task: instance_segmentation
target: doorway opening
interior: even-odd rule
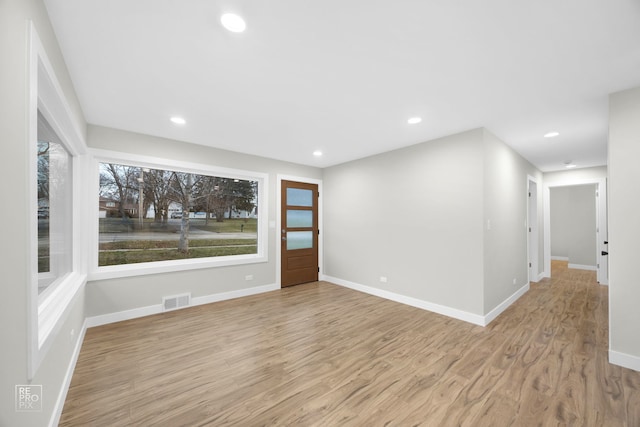
[[[606,178],[544,185],[544,225],[545,237],[544,260],[545,264],[544,277],[551,277],[552,270],[560,268],[565,268],[596,271],[597,281],[601,284],[608,285],[608,251],[606,193]],[[552,261],[556,264],[552,269]],[[565,262],[567,267],[561,267]]]
[[[528,282],[537,282],[541,279],[538,265],[539,253],[539,249],[538,241],[539,237],[538,222],[538,188],[536,180],[532,177],[528,176],[528,184],[527,221],[528,263]]]

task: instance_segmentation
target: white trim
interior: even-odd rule
[[[277,174],[276,181],[276,222],[275,226],[276,232],[276,284],[281,287],[281,249],[280,238],[282,231],[281,204],[282,200],[281,189],[283,180],[314,184],[318,185],[319,196],[318,201],[318,227],[320,231],[318,238],[318,258],[319,272],[318,276],[322,281],[323,273],[323,238],[324,234],[323,219],[323,181],[319,179],[281,174]]]
[[[73,118],[73,114],[47,55],[33,24],[31,22],[31,48],[36,50],[32,52],[32,59],[37,60],[33,65],[37,67],[36,74],[29,77],[36,77],[36,85],[30,87],[30,92],[35,90],[35,94],[31,93],[29,99],[37,101],[36,114],[38,109],[54,130],[72,156],[74,157],[87,153],[87,147],[79,127]]]
[[[532,281],[534,277],[532,276],[537,276],[539,271],[539,243],[538,210],[538,181],[532,176],[527,174],[527,196],[526,200],[527,212],[527,262],[528,282]],[[535,192],[532,193],[531,188],[531,183],[535,184]],[[532,208],[534,212],[533,219],[531,215]],[[533,196],[528,196],[530,192]],[[532,204],[532,199],[536,202]]]
[[[209,174],[214,173],[229,178],[234,178],[246,180],[254,180],[258,178],[268,179],[268,173],[231,168],[221,167],[209,164],[182,161],[158,157],[149,156],[110,150],[90,148],[89,152],[96,163],[102,162],[111,163],[119,163],[123,162],[127,165],[156,169],[161,168],[178,172],[184,172],[198,174]]]
[[[389,300],[425,310],[470,323],[481,326],[486,326],[508,308],[512,304],[530,289],[529,283],[526,284],[492,310],[486,315],[482,316],[442,305],[411,297],[376,288],[329,276],[323,275],[320,279],[334,284]]]
[[[545,276],[544,272],[540,272],[538,275],[536,282],[538,282],[545,278]]]
[[[492,321],[496,318],[510,306],[530,289],[530,284],[528,283],[522,287],[509,297],[484,316],[484,326],[488,325]]]
[[[551,256],[550,258],[551,260],[562,261],[569,261],[569,259],[568,257],[560,256]]]
[[[163,308],[162,303],[148,306],[100,315],[87,317],[86,324],[88,328],[95,327],[127,320],[163,313]],[[280,289],[279,285],[273,284],[248,288],[191,298],[191,304],[180,309],[227,300],[268,292]]]
[[[121,265],[99,267],[98,270],[89,274],[88,280],[93,281],[153,274],[199,269],[251,264],[268,262],[268,258],[255,254],[243,255],[223,256],[211,258],[195,258],[180,260],[173,260]]]
[[[551,277],[551,267],[550,228],[550,188],[595,184],[598,192],[599,196],[595,197],[596,203],[597,220],[596,245],[596,264],[599,265],[606,261],[601,254],[601,243],[606,240],[607,232],[607,212],[606,207],[607,193],[606,178],[574,179],[570,178],[549,184],[544,184],[543,193],[544,227],[544,277]],[[600,284],[608,284],[608,273],[602,269],[597,269],[597,279]]]
[[[333,277],[329,276],[323,276],[323,280],[351,289],[414,307],[422,309],[481,326],[486,326],[485,316],[475,314],[434,303],[376,288]]]
[[[71,273],[64,277],[60,284],[50,293],[48,297],[39,304],[38,311],[39,322],[38,329],[38,347],[45,352],[51,344],[53,336],[55,336],[62,325],[62,319],[65,314],[66,310],[71,304],[78,292],[86,283],[86,276],[75,273]]]
[[[63,379],[62,385],[54,406],[52,416],[49,423],[49,427],[53,427],[58,426],[70,385],[75,368],[82,346],[86,332],[87,326],[87,319],[85,319],[80,332],[77,337],[75,346]]]
[[[584,265],[568,263],[568,268],[572,269],[576,269],[593,271],[597,271],[597,267],[596,266],[588,265]]]
[[[600,285],[609,285],[609,263],[608,256],[602,255],[602,251],[608,252],[608,246],[603,243],[608,240],[608,209],[607,182],[605,177],[598,186],[598,192],[596,197],[597,205],[596,207],[598,227],[598,239],[596,246],[597,280]]]
[[[233,299],[279,290],[279,286],[275,284],[269,284],[255,287],[236,290],[198,297],[191,298],[192,306],[207,304]]]
[[[258,215],[257,254],[252,254],[202,258],[196,258],[98,267],[98,254],[99,226],[96,215],[90,219],[89,229],[90,233],[89,273],[89,281],[99,280],[208,268],[212,268],[268,262],[269,234],[268,220],[269,208],[268,194],[269,182],[269,175],[266,173],[220,167],[204,164],[180,161],[149,156],[145,156],[101,149],[90,149],[91,160],[89,170],[88,200],[92,213],[98,212],[99,198],[97,197],[99,185],[99,176],[98,170],[100,162],[119,163],[139,167],[145,167],[156,169],[172,170],[192,173],[258,181]]]
[[[89,317],[86,318],[87,326],[89,328],[95,327],[118,322],[147,316],[162,313],[162,304],[154,305],[127,310]]]
[[[27,340],[28,349],[27,376],[29,380],[33,379],[39,366],[61,326],[71,304],[78,292],[87,283],[82,261],[83,251],[80,241],[83,217],[81,213],[85,202],[82,197],[81,183],[78,179],[82,163],[81,157],[86,151],[86,145],[79,125],[76,121],[33,23],[30,20],[27,24],[27,33],[29,53],[28,60],[28,87],[27,94],[28,116],[28,164],[26,170],[29,187],[27,210],[32,216],[27,235],[29,252],[27,294],[28,335]],[[72,192],[72,251],[71,255],[72,266],[70,274],[53,283],[42,295],[38,295],[37,236],[37,207],[36,146],[37,136],[38,110],[51,126],[73,158],[71,166],[73,175]]]
[[[27,369],[27,376],[29,380],[33,379],[43,357],[44,352],[40,350],[39,341],[39,321],[38,268],[38,225],[33,212],[37,212],[37,161],[36,156],[37,126],[38,88],[39,59],[46,54],[32,22],[29,22],[28,35],[29,50],[28,79],[29,88],[28,101],[28,164],[26,169],[29,193],[26,210],[31,216],[28,229],[27,237],[29,244],[27,245],[28,251],[27,275],[29,282],[25,284],[27,288],[27,312],[28,316],[27,323],[28,332],[27,339],[27,354],[28,358]]]
[[[609,350],[609,363],[640,372],[640,357],[619,352],[613,350]]]

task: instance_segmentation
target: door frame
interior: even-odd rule
[[[528,262],[532,265],[528,269],[528,282],[538,282],[543,276],[539,270],[539,244],[538,197],[538,180],[532,176],[528,175],[527,178],[527,253]],[[532,183],[535,188],[532,192]]]
[[[596,247],[597,281],[602,285],[608,285],[608,260],[603,260],[602,250],[607,250],[603,243],[608,237],[607,200],[607,178],[594,178],[592,179],[569,179],[544,185],[543,197],[544,223],[544,264],[545,266],[544,277],[551,277],[550,233],[550,189],[556,187],[562,187],[595,184],[597,193],[595,197],[596,209]]]
[[[282,196],[282,181],[292,181],[317,185],[319,194],[318,201],[318,228],[320,232],[318,238],[318,265],[319,267],[318,280],[324,280],[323,255],[323,238],[324,234],[323,221],[323,195],[322,180],[313,178],[296,176],[281,174],[277,174],[276,181],[276,218],[275,225],[270,221],[270,228],[275,228],[276,233],[275,237],[276,255],[276,284],[282,288],[282,276],[281,271],[282,251],[280,242],[280,238],[282,231],[282,214],[281,210]]]

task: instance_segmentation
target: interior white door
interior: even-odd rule
[[[527,227],[529,270],[529,282],[538,282],[538,237],[537,194],[537,183],[530,178],[528,181],[528,213],[527,218],[528,220]]]
[[[606,181],[603,179],[604,183],[597,184],[596,195],[597,229],[597,281],[603,285],[608,285],[608,262],[609,258],[608,239],[607,201],[606,186]]]

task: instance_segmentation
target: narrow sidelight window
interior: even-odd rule
[[[42,114],[38,114],[37,159],[37,211],[38,233],[38,293],[40,294],[71,271],[72,267],[72,175],[71,156]]]

